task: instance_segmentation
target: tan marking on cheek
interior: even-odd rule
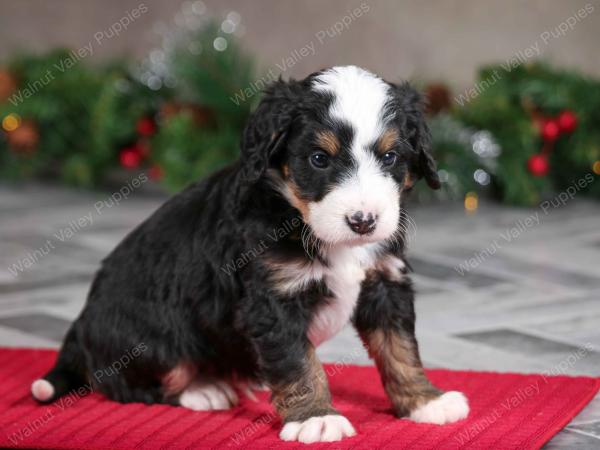
[[[335,156],[339,152],[340,148],[340,144],[338,139],[336,135],[331,131],[322,131],[317,133],[317,144],[325,151],[331,156]]]
[[[380,137],[378,141],[377,147],[377,151],[382,154],[383,154],[389,151],[395,146],[398,141],[399,137],[397,130],[393,129],[387,129]]]
[[[294,182],[290,180],[285,182],[288,187],[290,196],[289,200],[292,205],[293,206],[300,211],[301,214],[304,221],[307,222],[309,215],[309,210],[308,201],[304,200],[301,196],[300,190],[298,186]]]
[[[286,164],[284,164],[282,168],[282,171],[285,179],[289,178],[289,172],[290,174],[289,166]]]

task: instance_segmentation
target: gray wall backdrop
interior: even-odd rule
[[[300,77],[325,66],[350,63],[363,66],[391,79],[416,78],[427,80],[448,80],[457,88],[468,88],[473,82],[476,67],[483,63],[508,60],[514,56],[521,60],[538,54],[554,62],[579,68],[589,74],[600,76],[600,0],[509,0],[505,1],[477,0],[424,1],[364,0],[338,1],[310,0],[269,0],[253,1],[231,0],[204,0],[208,11],[222,18],[230,10],[240,12],[245,29],[244,44],[255,55],[264,70],[277,70],[283,58],[294,56],[295,64],[284,71],[284,76]],[[91,60],[100,60],[108,56],[123,55],[143,56],[160,41],[155,31],[158,22],[173,26],[173,19],[184,3],[177,0],[0,0],[0,60],[16,49],[23,48],[38,51],[59,45],[77,48],[87,44],[98,31],[105,29],[142,3],[147,10],[120,35],[95,46]],[[345,19],[344,29],[333,37],[326,36],[321,43],[317,38]],[[313,43],[314,55],[297,58],[295,52]],[[360,18],[351,12],[362,4],[364,9]]]

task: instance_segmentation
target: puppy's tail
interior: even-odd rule
[[[46,403],[51,402],[71,391],[85,384],[85,379],[84,359],[73,325],[66,336],[62,347],[59,353],[55,366],[43,377],[34,381],[31,386],[31,391],[34,398],[40,402]]]

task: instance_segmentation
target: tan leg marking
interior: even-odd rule
[[[304,443],[337,441],[343,438],[355,435],[354,429],[348,420],[342,416],[332,407],[331,398],[325,373],[315,353],[314,347],[310,346],[306,360],[306,366],[299,380],[290,384],[273,386],[273,402],[285,425],[280,434],[280,438],[287,441],[299,441]]]
[[[417,345],[413,338],[404,337],[397,332],[378,330],[361,335],[371,356],[375,359],[385,390],[393,405],[396,413],[400,417],[408,416],[413,420],[420,422],[442,424],[456,421],[466,417],[469,411],[468,402],[462,393],[453,391],[444,393],[432,385],[424,373],[418,351]]]

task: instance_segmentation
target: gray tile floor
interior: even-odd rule
[[[465,215],[460,204],[416,206],[409,210],[417,225],[410,252],[418,295],[418,331],[423,359],[427,366],[460,369],[600,375],[600,204],[576,199],[563,206],[545,212],[540,209],[517,209],[484,203],[475,215]],[[0,345],[16,346],[57,347],[70,321],[80,312],[91,279],[100,261],[125,235],[163,201],[165,197],[144,191],[134,192],[120,204],[95,210],[96,201],[110,201],[111,193],[77,192],[54,187],[29,184],[18,187],[0,186]],[[594,401],[562,432],[546,446],[550,449],[600,448],[600,396]],[[323,360],[368,364],[368,359],[350,327],[318,350]]]

